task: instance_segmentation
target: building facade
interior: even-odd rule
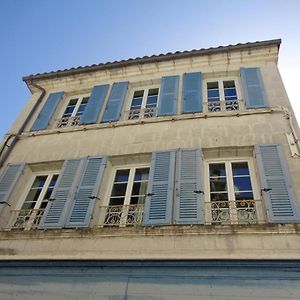
[[[300,292],[299,284],[300,234],[300,171],[299,130],[277,66],[280,39],[221,47],[172,53],[27,76],[23,78],[33,96],[2,141],[0,161],[0,244],[1,271],[0,276],[0,299],[56,299],[231,299],[236,296],[240,299],[298,299]]]

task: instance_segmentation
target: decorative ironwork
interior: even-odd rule
[[[242,109],[243,105],[243,101],[240,99],[237,99],[233,100],[225,100],[219,101],[221,100],[215,101],[211,101],[204,103],[208,112],[228,111],[237,111]]]
[[[100,225],[109,226],[134,226],[142,224],[144,209],[144,205],[142,204],[138,204],[136,205],[126,205],[106,206],[102,206],[101,209],[105,211],[105,217],[104,222]]]
[[[145,118],[151,118],[156,116],[157,108],[155,107],[148,107],[150,108],[138,109],[129,109],[131,110],[127,111],[128,117],[129,120]]]
[[[72,117],[64,117],[59,120],[58,123],[57,127],[61,128],[62,127],[71,126],[75,126],[79,125],[80,116],[74,116]]]
[[[255,203],[258,200],[247,200],[225,201],[221,201],[217,200],[209,202],[209,204],[211,209],[211,213],[212,223],[225,224],[249,224],[258,223],[257,211],[256,208]]]
[[[44,209],[27,209],[25,210],[13,210],[11,211],[12,215],[12,220],[14,220],[13,225],[12,223],[11,229],[27,229],[27,230],[36,228],[39,223],[44,212]]]

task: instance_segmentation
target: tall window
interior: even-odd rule
[[[132,168],[116,170],[115,176],[106,215],[105,224],[110,226],[115,225],[129,225],[140,224],[142,220],[143,211],[146,195],[149,173],[149,168],[140,168],[134,167]]]
[[[17,211],[18,215],[13,227],[20,228],[29,229],[38,225],[46,207],[56,183],[57,182],[58,174],[50,174],[44,175],[36,176],[33,183],[21,208],[21,210]]]
[[[234,80],[229,80],[227,81],[216,81],[207,83],[207,110],[210,112],[214,112],[224,110],[231,111],[240,109],[235,82]]]
[[[253,193],[252,184],[248,162],[246,161],[226,161],[222,162],[209,163],[209,198],[211,209],[211,219],[212,223],[255,223],[257,220],[255,205],[255,201]]]
[[[58,127],[73,126],[78,125],[81,117],[85,109],[89,99],[89,97],[77,97],[79,98],[74,98],[70,100],[61,119],[59,120]]]
[[[131,103],[130,109],[128,113],[128,119],[149,118],[156,116],[156,108],[157,106],[159,89],[157,88],[153,88],[151,89],[139,90],[134,92],[133,97]]]

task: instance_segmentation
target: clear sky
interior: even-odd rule
[[[23,76],[84,65],[89,65],[147,55],[220,46],[232,44],[280,38],[282,42],[279,57],[279,67],[288,93],[298,120],[300,120],[300,99],[298,92],[300,65],[300,0],[160,0],[0,0],[0,65],[1,99],[0,122],[0,139],[8,130],[30,97],[30,93],[22,80]]]

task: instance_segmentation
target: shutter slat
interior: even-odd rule
[[[74,196],[78,179],[81,173],[82,167],[84,160],[80,159],[74,159],[65,161],[60,175],[59,176],[56,186],[51,196],[52,201],[48,202],[45,212],[42,218],[40,223],[39,228],[60,228],[64,226],[68,212],[72,203]]]
[[[83,114],[80,119],[80,124],[91,124],[96,123],[101,109],[103,105],[105,98],[109,88],[108,84],[104,85],[100,85],[96,86],[95,85],[90,96],[86,107]]]
[[[123,105],[128,87],[129,82],[121,82],[117,83],[114,83],[111,90],[108,101],[106,105],[105,111],[101,122],[103,123],[108,122],[118,121],[120,117]]]
[[[96,197],[98,194],[102,178],[106,163],[106,157],[89,157],[86,162],[82,176],[72,205],[66,223],[66,227],[88,227],[90,222],[91,217],[95,201],[96,200],[89,197]]]
[[[42,109],[34,123],[30,131],[34,131],[43,130],[47,128],[52,117],[55,111],[63,96],[64,92],[59,92],[55,93],[51,93],[47,99]]]
[[[0,212],[6,204],[3,202],[7,202],[8,202],[10,195],[22,172],[24,169],[25,165],[24,163],[22,164],[12,164],[8,165],[3,173],[0,177],[0,202],[4,203],[0,204]]]
[[[202,153],[200,149],[181,149],[177,151],[176,168],[176,187],[175,210],[175,222],[181,224],[204,223],[204,213],[203,215],[204,207],[204,201],[202,193],[195,193],[195,191],[202,191],[203,189],[202,178],[201,174],[202,166]]]
[[[182,112],[185,113],[189,113],[202,112],[202,76],[201,72],[197,72],[193,73],[185,73],[183,76],[183,93]]]
[[[241,68],[240,71],[243,88],[244,95],[246,108],[255,108],[268,107],[268,104],[262,78],[260,68]]]
[[[263,189],[271,189],[266,192],[261,192],[266,203],[268,217],[270,222],[275,223],[294,223],[300,221],[300,217],[298,205],[297,205],[288,171],[283,152],[280,145],[257,145],[255,148],[258,165]]]
[[[162,77],[158,103],[158,111],[157,115],[159,116],[174,115],[177,113],[178,91],[179,81],[179,77],[178,75],[176,76],[170,76]]]
[[[152,156],[152,161],[150,170],[148,187],[147,194],[150,195],[146,197],[145,209],[144,223],[146,226],[153,225],[159,225],[170,224],[172,219],[173,193],[174,187],[175,165],[175,151],[165,151],[161,152],[154,152]]]

